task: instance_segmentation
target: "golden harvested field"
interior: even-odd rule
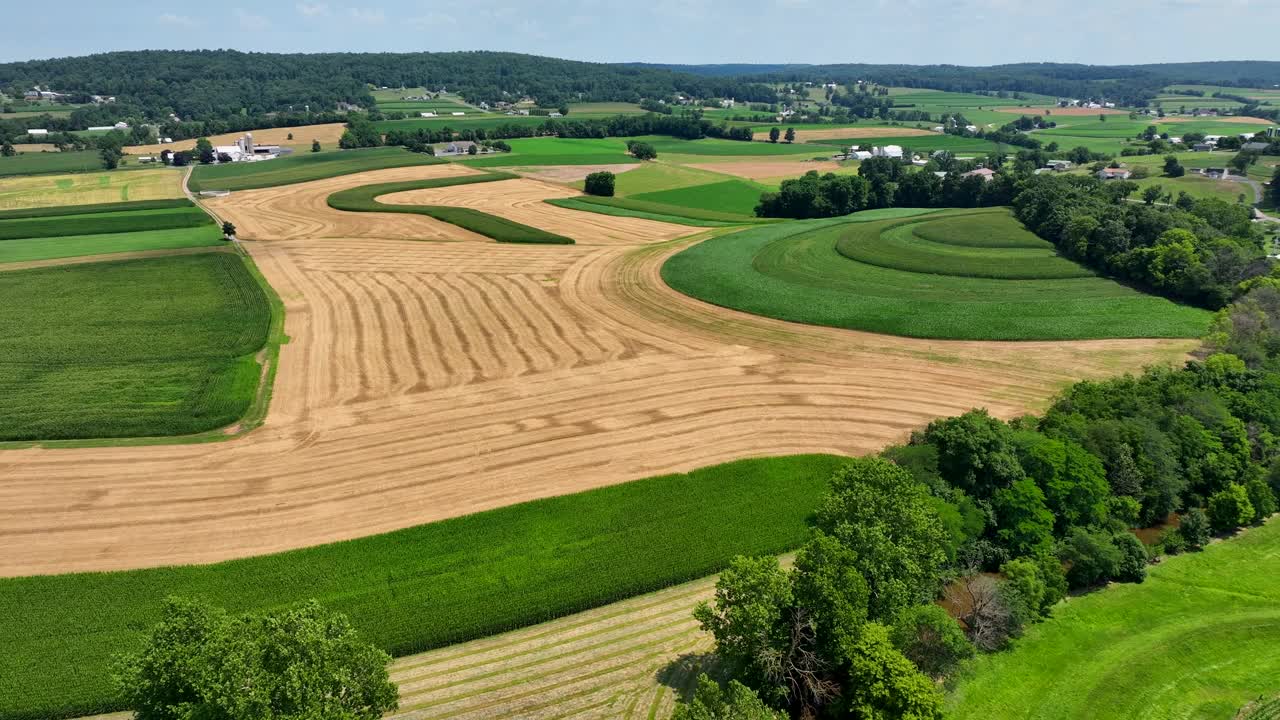
[[[602,171],[612,172],[616,175],[642,167],[638,164],[606,164],[600,165],[539,166],[503,168],[509,171],[518,173],[524,176],[539,180],[565,184],[570,184],[583,181],[591,173]]]
[[[996,343],[915,340],[791,324],[709,306],[668,289],[659,279],[660,264],[690,241],[651,244],[646,236],[610,245],[532,246],[359,237],[301,238],[286,226],[243,243],[287,306],[286,335],[266,425],[236,440],[210,444],[6,450],[0,453],[0,576],[211,562],[363,536],[509,504],[752,456],[808,452],[865,453],[901,439],[932,418],[982,406],[1005,418],[1040,406],[1062,384],[1182,358],[1193,341],[1127,341]],[[505,211],[502,193],[478,202],[471,184],[439,198]],[[488,183],[520,195],[534,180]],[[221,210],[234,217],[233,205],[251,193],[233,193]]]
[[[800,161],[785,159],[776,161],[762,160],[754,160],[696,164],[690,167],[751,179],[775,178],[784,176],[797,177],[812,170],[821,173],[835,172],[840,169],[840,165],[833,161]]]
[[[713,596],[715,578],[707,578],[506,634],[397,659],[391,666],[391,676],[401,689],[400,710],[390,717],[400,720],[515,718],[537,720],[565,717],[622,719],[670,717],[678,694],[694,686],[699,672],[708,667],[713,638],[700,630],[691,613],[698,602]]]
[[[909,127],[865,127],[853,126],[837,128],[807,129],[800,128],[796,129],[796,142],[805,142],[813,140],[869,138],[935,135],[932,131]],[[756,130],[755,141],[768,141],[769,129]]]
[[[20,153],[41,152],[60,152],[58,146],[50,143],[15,143],[12,146],[16,152]]]
[[[234,192],[226,196],[201,201],[219,217],[235,223],[238,237],[247,240],[283,240],[337,238],[369,238],[491,241],[487,238],[426,216],[392,213],[354,213],[335,210],[327,205],[328,196],[340,190],[363,185],[476,174],[480,172],[461,165],[449,163],[377,170],[292,185]]]
[[[332,149],[340,139],[346,128],[345,123],[330,123],[310,126],[260,129],[251,130],[256,144],[269,145],[299,145],[310,146],[312,140],[317,140],[327,149]],[[157,144],[125,147],[123,152],[133,155],[155,155],[167,149],[175,152],[195,149],[195,138],[166,144]],[[213,145],[232,145],[246,132],[234,132],[208,137]],[[291,132],[294,136],[293,141],[287,138]]]
[[[577,190],[546,182],[530,179],[508,180],[460,186],[398,192],[376,198],[380,202],[391,204],[443,205],[471,208],[572,238],[579,244],[632,244],[673,239],[690,233],[690,227],[638,218],[610,216],[561,208],[542,202],[547,199],[581,196]]]
[[[81,173],[0,178],[0,210],[175,198],[183,197],[181,169],[155,168],[92,173]]]

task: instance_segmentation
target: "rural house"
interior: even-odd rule
[[[1131,171],[1125,168],[1105,168],[1097,172],[1097,177],[1102,180],[1128,180],[1131,176]]]

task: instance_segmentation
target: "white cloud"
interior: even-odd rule
[[[330,13],[330,9],[328,5],[324,3],[319,3],[311,4],[300,2],[295,6],[298,13],[306,17],[327,17]]]
[[[268,29],[271,25],[270,20],[264,16],[254,14],[237,7],[233,12],[241,29],[247,31],[260,31]]]
[[[197,24],[192,18],[171,13],[166,12],[158,16],[157,20],[160,24],[177,27],[190,28],[194,28]]]
[[[355,21],[367,24],[384,24],[386,20],[385,12],[379,8],[366,9],[365,8],[349,8],[349,15]]]

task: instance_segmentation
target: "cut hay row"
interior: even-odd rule
[[[711,637],[700,631],[691,613],[697,603],[712,596],[715,578],[708,578],[510,633],[399,659],[392,664],[392,679],[400,686],[401,706],[393,718],[404,720],[507,718],[666,718],[672,710],[677,696],[691,688],[699,671],[710,668]]]

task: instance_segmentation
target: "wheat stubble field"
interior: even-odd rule
[[[998,343],[915,340],[786,323],[718,308],[675,293],[658,276],[663,260],[693,241],[658,242],[663,233],[592,246],[589,225],[554,226],[553,213],[538,217],[550,231],[584,235],[579,246],[534,246],[407,240],[405,235],[454,240],[476,239],[426,217],[371,214],[330,219],[322,198],[345,187],[404,178],[397,174],[459,171],[430,165],[230,195],[216,211],[246,229],[246,247],[286,306],[288,333],[265,426],[235,441],[208,444],[6,451],[0,461],[0,577],[208,562],[358,537],[486,509],[745,457],[811,452],[864,453],[901,439],[931,418],[982,406],[1006,418],[1041,405],[1062,383],[1177,359],[1195,344],[1180,340]],[[251,217],[265,209],[316,222],[309,237]],[[466,204],[501,182],[447,189],[429,202]],[[504,215],[501,199],[486,199],[483,208]],[[593,215],[572,222],[599,223],[625,219]]]

